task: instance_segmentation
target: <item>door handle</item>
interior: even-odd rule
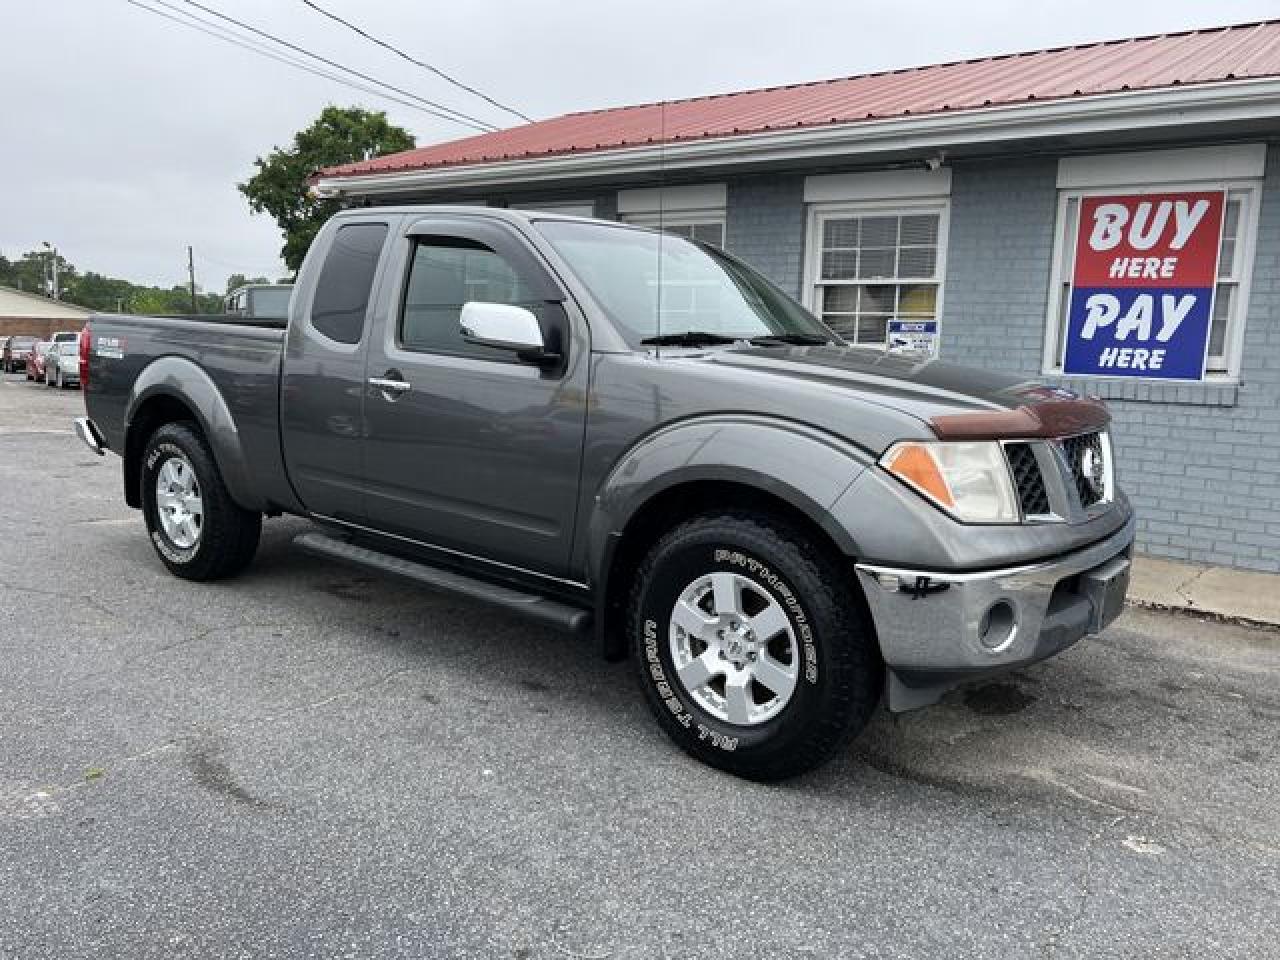
[[[396,399],[411,389],[411,384],[403,379],[399,371],[395,370],[389,370],[381,377],[371,377],[367,379],[368,384],[375,387],[381,391],[387,399],[392,400]]]

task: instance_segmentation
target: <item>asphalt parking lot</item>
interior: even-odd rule
[[[165,574],[120,492],[119,460],[94,457],[68,431],[82,398],[4,377],[0,390],[0,957],[364,957],[658,958],[729,957],[1276,957],[1280,896],[1280,634],[1139,611],[1058,659],[951,696],[940,706],[897,719],[883,716],[833,764],[800,780],[769,787],[740,782],[686,759],[651,722],[627,665],[603,664],[586,644],[479,606],[330,564],[289,549],[304,521],[269,521],[257,561],[245,576],[222,585],[192,585]]]

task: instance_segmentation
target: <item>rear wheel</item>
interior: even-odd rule
[[[700,760],[750,779],[777,780],[814,768],[830,758],[850,736],[866,725],[879,701],[883,670],[872,629],[842,559],[803,531],[766,515],[708,514],[680,525],[658,541],[642,565],[632,594],[630,631],[645,695],[660,725],[680,747]]]
[[[210,580],[233,576],[251,563],[260,538],[261,514],[242,509],[231,499],[206,441],[192,424],[174,423],[159,427],[146,444],[140,476],[143,510],[152,543],[163,564],[175,575],[191,580]]]

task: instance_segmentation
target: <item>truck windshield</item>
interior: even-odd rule
[[[757,339],[775,343],[813,343],[840,342],[838,336],[763,276],[715,248],[653,231],[601,224],[548,220],[536,222],[539,230],[565,260],[632,346],[656,343],[691,346]]]

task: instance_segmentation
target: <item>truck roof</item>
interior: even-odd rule
[[[527,224],[536,220],[554,220],[584,222],[603,222],[610,225],[642,230],[649,229],[618,222],[535,210],[460,204],[399,204],[381,206],[352,208],[335,213],[335,219],[370,215],[374,211],[395,215],[413,215],[434,214],[480,216],[521,224]]]

